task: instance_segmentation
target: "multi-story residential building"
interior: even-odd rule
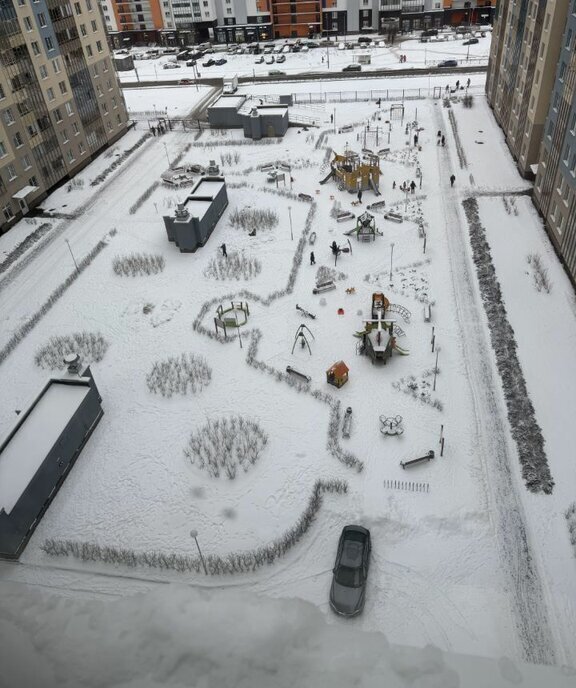
[[[107,29],[114,48],[131,47],[129,45],[155,43],[160,42],[160,33],[165,27],[165,18],[161,9],[160,0],[99,0]]]
[[[462,26],[491,23],[496,0],[377,0],[379,17],[377,26],[382,33],[386,33],[390,25],[396,25],[399,31],[404,33],[434,28],[439,28],[445,25]]]
[[[322,23],[322,0],[271,0],[272,18],[274,30],[274,38],[280,38],[312,37],[321,33]]]
[[[0,7],[0,220],[0,231],[4,231],[32,207],[40,202],[51,188],[63,180],[71,177],[83,167],[100,151],[126,132],[128,120],[124,99],[118,83],[108,48],[102,17],[96,0],[2,0]]]
[[[570,7],[562,38],[558,41],[560,49],[547,117],[545,122],[533,197],[535,205],[543,216],[548,233],[574,285],[576,286],[576,0],[570,0]]]
[[[274,37],[272,22],[272,0],[221,0],[216,3],[217,25],[215,32],[215,37],[218,42],[234,43],[239,42],[256,42],[270,39]]]
[[[493,32],[487,79],[486,92],[495,117],[505,134],[507,143],[522,175],[528,177],[533,176],[531,165],[537,164],[544,126],[556,73],[556,68],[561,48],[561,39],[565,26],[569,0],[525,0],[524,2],[500,3]]]

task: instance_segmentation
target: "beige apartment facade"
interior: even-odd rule
[[[96,0],[4,0],[0,15],[0,233],[4,232],[44,198],[52,187],[72,177],[97,154],[124,134],[128,126],[128,118],[122,92],[119,86],[108,46],[102,15]]]

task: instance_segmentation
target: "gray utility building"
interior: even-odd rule
[[[266,102],[257,98],[250,98],[240,95],[222,96],[208,109],[208,118],[211,128],[242,128],[246,138],[257,140],[267,137],[284,137],[289,125],[289,106],[291,102],[291,97],[279,98],[280,102]]]
[[[21,413],[15,426],[0,445],[0,558],[14,559],[18,558],[103,414],[100,395],[88,367],[81,376],[70,374],[62,378],[50,379],[28,409]]]
[[[173,216],[164,216],[163,219],[169,241],[175,242],[181,252],[193,252],[206,243],[228,204],[225,180],[221,177],[202,177],[184,203],[179,204]]]

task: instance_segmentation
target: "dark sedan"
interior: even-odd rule
[[[216,64],[215,60],[214,60],[210,58],[206,61],[202,63],[202,66],[208,68],[206,67],[210,67]]]
[[[350,525],[343,528],[339,541],[330,593],[330,606],[338,614],[349,617],[355,616],[363,610],[364,604],[371,548],[370,532],[366,528],[356,525]]]
[[[219,58],[214,61],[214,64],[218,66],[221,66],[227,63],[227,60],[224,58]]]

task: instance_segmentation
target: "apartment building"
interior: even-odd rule
[[[137,44],[157,43],[161,41],[160,33],[165,27],[165,22],[161,6],[160,0],[100,0],[101,8],[107,30],[114,48],[117,49]]]
[[[399,32],[403,33],[441,27],[446,25],[453,26],[464,26],[478,24],[491,24],[496,0],[377,0],[378,22],[377,26],[382,33],[387,32],[390,25],[395,24]]]
[[[0,180],[0,232],[4,232],[32,207],[40,202],[54,186],[78,172],[100,151],[126,132],[128,121],[124,99],[118,84],[108,48],[102,17],[96,0],[2,0],[0,7]]]
[[[272,12],[272,19],[275,38],[307,38],[320,34],[322,27],[322,0],[270,0]]]
[[[533,198],[534,202],[544,219],[547,231],[575,287],[576,287],[576,0],[570,0],[570,6],[561,39],[558,41],[560,50],[541,144]]]

